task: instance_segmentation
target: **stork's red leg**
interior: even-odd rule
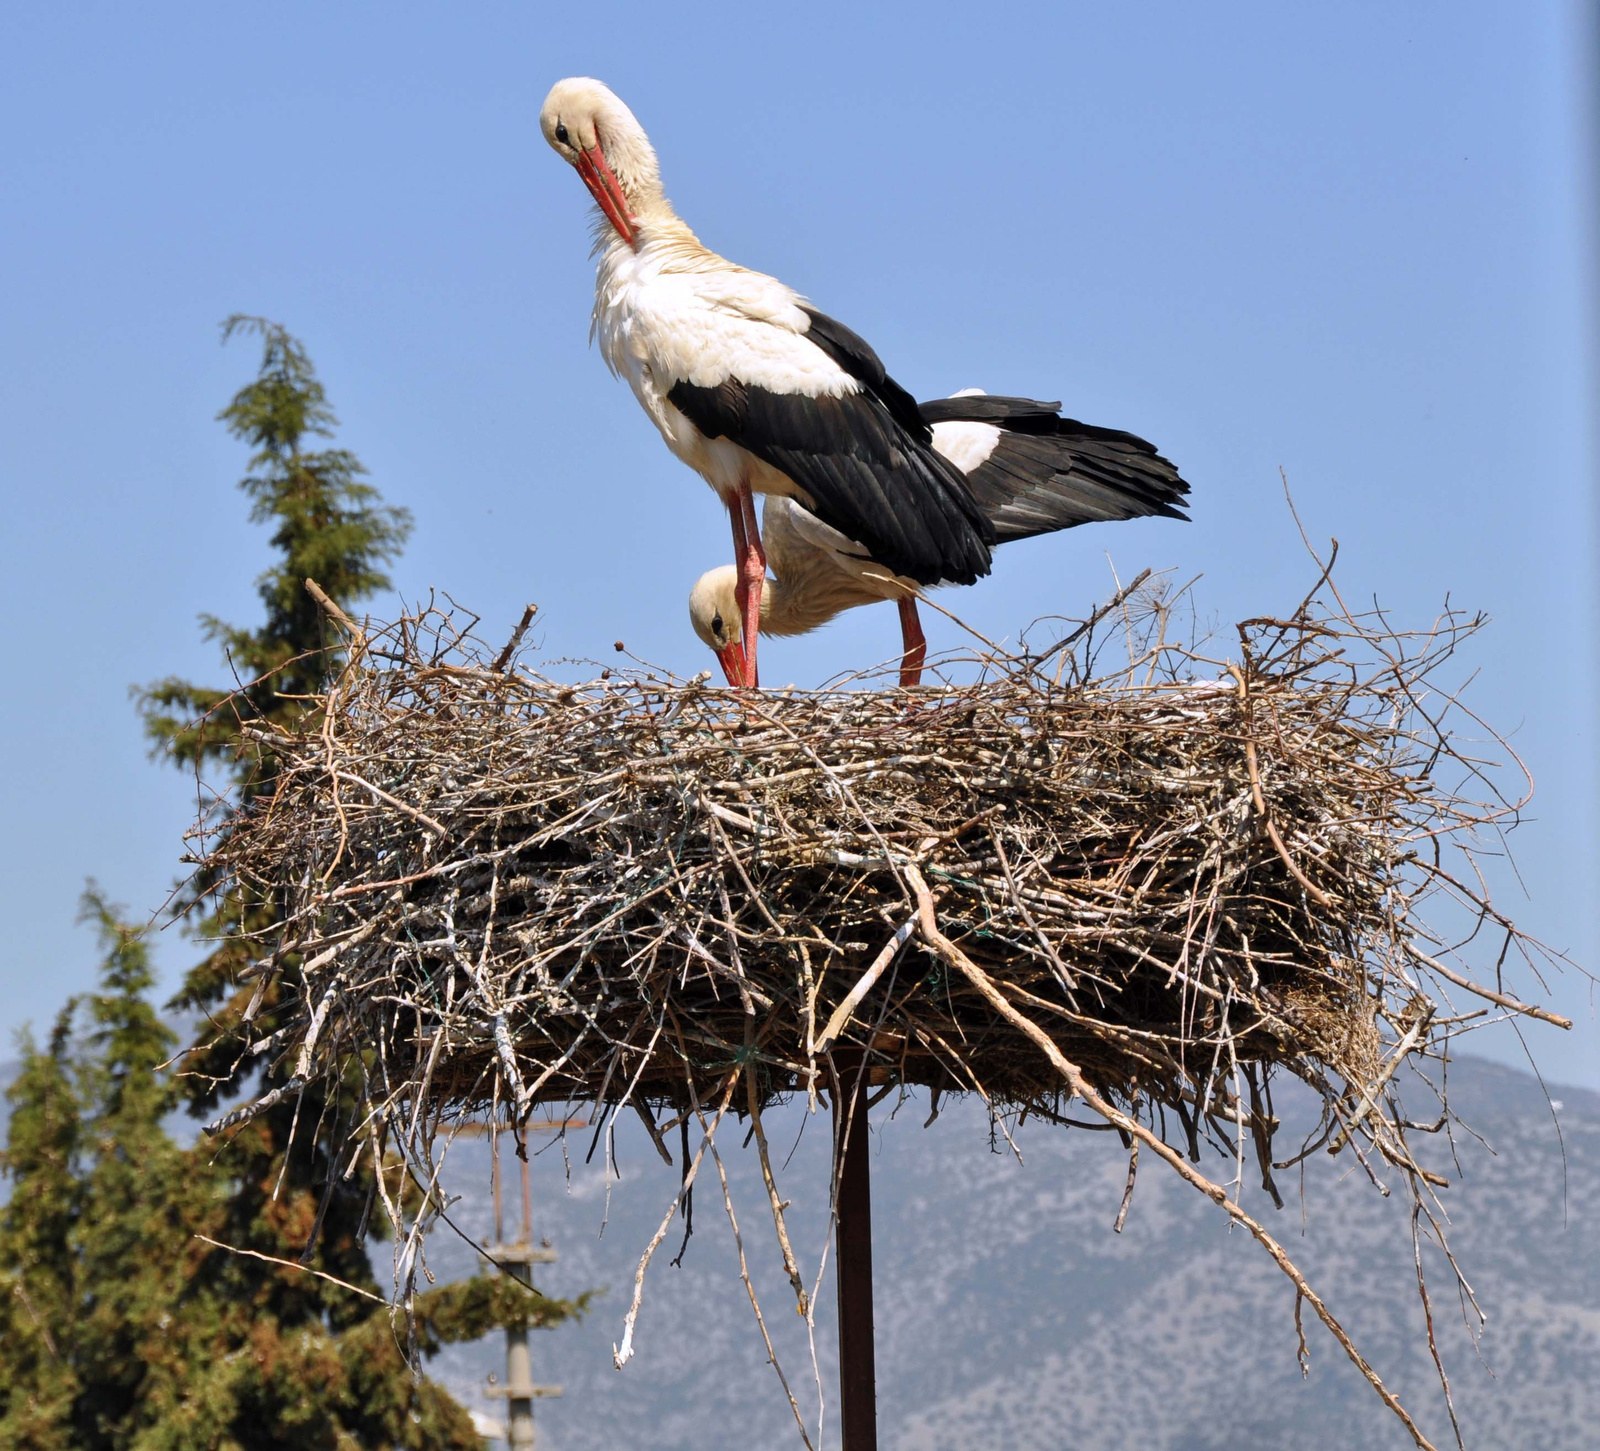
[[[898,604],[903,638],[903,657],[899,683],[903,687],[919,686],[926,657],[926,640],[920,622],[915,598],[909,596],[899,600]]]
[[[728,508],[733,537],[735,565],[739,572],[739,579],[735,589],[742,595],[743,571],[743,563],[748,544],[743,513],[737,494],[733,498],[725,501]]]
[[[755,689],[759,683],[757,657],[761,600],[766,572],[766,557],[762,543],[751,489],[744,484],[729,507],[732,524],[738,575],[735,596],[741,612],[741,624],[746,663],[746,687]]]
[[[736,574],[735,597],[741,624],[741,652],[743,649],[742,631],[748,592],[745,581],[745,562],[748,551],[748,539],[744,514],[738,494],[726,501],[732,530]],[[744,660],[739,679],[735,681],[730,674],[730,685],[742,687],[749,685],[749,672],[748,655],[743,655]]]

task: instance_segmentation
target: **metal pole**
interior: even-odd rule
[[[501,1181],[499,1141],[500,1127],[492,1121],[489,1131],[492,1145],[492,1156],[491,1169],[494,1221],[494,1244],[499,1245],[504,1243]]]
[[[535,1440],[533,1399],[561,1395],[560,1386],[534,1386],[531,1373],[531,1350],[527,1327],[506,1327],[506,1376],[504,1384],[493,1384],[487,1393],[507,1400],[506,1422],[494,1433],[516,1451],[533,1451]],[[555,1263],[556,1251],[532,1243],[531,1187],[528,1161],[521,1159],[522,1227],[518,1240],[512,1244],[504,1243],[502,1182],[499,1145],[500,1126],[490,1125],[496,1242],[488,1248],[488,1259],[502,1271],[525,1284],[531,1284],[531,1266],[535,1263]],[[524,1130],[567,1126],[563,1123],[526,1124]]]
[[[532,1395],[516,1395],[517,1391],[529,1392],[532,1388],[531,1359],[528,1330],[524,1327],[508,1328],[506,1332],[507,1437],[508,1445],[521,1451],[532,1451],[535,1446],[535,1434]],[[506,1266],[507,1273],[526,1284],[530,1281],[531,1271],[528,1263],[514,1263]]]
[[[531,1359],[527,1328],[520,1327],[507,1330],[507,1388],[510,1393],[507,1404],[508,1445],[533,1451],[535,1440],[533,1413]],[[518,1243],[531,1251],[531,1198],[528,1160],[524,1157],[520,1160],[522,1189],[522,1230]],[[525,1259],[508,1266],[509,1274],[526,1284],[531,1283],[531,1264]],[[528,1391],[526,1396],[515,1395],[516,1390]]]
[[[837,1076],[834,1086],[835,1145],[838,1162],[836,1197],[836,1276],[839,1324],[842,1451],[877,1451],[869,1145],[863,1052],[834,1051]]]

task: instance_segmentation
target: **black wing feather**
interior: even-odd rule
[[[860,543],[878,563],[921,584],[970,583],[987,574],[996,531],[957,468],[931,448],[931,430],[912,399],[889,378],[873,350],[850,330],[818,313],[812,313],[811,339],[862,385],[862,391],[839,397],[778,393],[731,378],[713,388],[677,381],[666,396],[708,438],[726,437],[790,478],[810,497],[812,513],[849,538]]]
[[[1178,506],[1186,501],[1190,486],[1152,444],[1132,434],[1058,417],[1056,403],[981,394],[924,402],[919,410],[927,423],[967,421],[996,425],[1002,433],[990,457],[967,474],[967,482],[979,504],[994,525],[1000,543],[1030,537],[1086,523],[1155,515],[1183,520],[1187,517]]]
[[[999,395],[972,394],[927,401],[918,405],[919,413],[927,424],[956,421],[984,422],[1019,432],[1053,433],[1062,421],[1059,416],[1060,401],[1049,402]]]
[[[874,349],[861,337],[841,322],[812,308],[801,306],[811,323],[806,336],[826,353],[846,372],[863,384],[883,405],[897,424],[924,444],[931,443],[931,420],[925,419],[913,396],[891,378]]]

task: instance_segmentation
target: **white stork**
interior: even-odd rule
[[[729,509],[735,549],[737,605],[747,646],[744,685],[757,685],[757,624],[766,565],[752,494],[789,498],[842,537],[860,543],[884,568],[919,585],[971,583],[988,572],[996,531],[953,465],[932,447],[932,431],[911,396],[889,378],[875,351],[850,329],[814,309],[776,279],[735,265],[701,246],[662,192],[656,154],[632,113],[607,87],[589,78],[558,81],[543,104],[539,124],[549,144],[577,170],[598,206],[594,245],[598,270],[592,328],[609,368],[626,379],[672,451],[707,480]]]
[[[919,405],[920,416],[931,427],[933,448],[959,469],[1000,544],[1088,523],[1153,515],[1186,519],[1179,507],[1190,489],[1172,465],[1140,437],[1059,418],[1059,404],[985,395],[974,390]],[[903,638],[901,686],[918,685],[927,647],[917,614],[918,581],[897,575],[858,541],[852,541],[794,498],[772,497],[764,502],[763,519],[767,554],[775,579],[764,581],[760,602],[760,633],[783,636],[809,633],[851,607],[883,600],[898,602]],[[732,686],[744,679],[744,628],[734,567],[724,566],[704,573],[690,594],[690,615],[695,632],[716,654]]]

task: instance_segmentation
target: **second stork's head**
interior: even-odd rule
[[[691,622],[696,634],[717,656],[730,686],[740,688],[745,683],[746,663],[742,635],[741,615],[737,597],[738,572],[733,565],[724,565],[702,574],[691,592],[689,603]],[[769,579],[763,582],[762,614],[764,618],[771,604],[773,585]]]
[[[641,223],[663,204],[657,159],[647,136],[629,108],[610,89],[597,80],[582,77],[559,80],[547,95],[540,114],[541,131],[552,148],[576,169],[614,233],[635,250],[640,244]]]

